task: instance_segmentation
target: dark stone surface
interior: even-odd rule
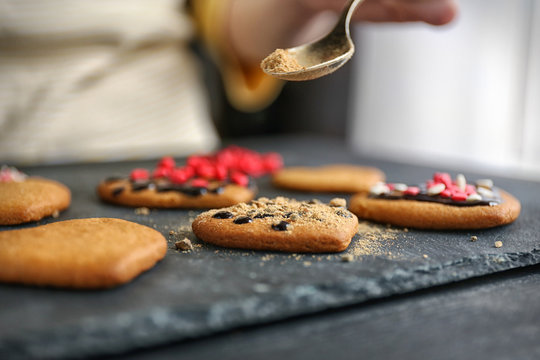
[[[522,202],[522,216],[513,224],[500,228],[474,232],[396,231],[396,239],[380,244],[382,250],[376,255],[364,255],[349,263],[341,262],[341,254],[299,255],[222,249],[199,243],[188,227],[199,211],[153,210],[150,215],[136,215],[132,209],[102,204],[95,194],[95,187],[101,178],[126,173],[135,166],[152,166],[155,162],[78,165],[26,168],[27,173],[57,179],[70,186],[73,192],[73,204],[58,220],[88,217],[115,217],[133,221],[156,228],[170,240],[170,249],[165,259],[154,268],[127,285],[109,291],[74,291],[6,285],[0,286],[0,357],[29,357],[52,358],[121,353],[130,350],[198,337],[242,326],[258,324],[345,306],[523,266],[540,263],[540,238],[537,232],[540,224],[540,184],[536,183],[493,177],[497,185],[517,196]],[[430,177],[435,169],[363,159],[349,153],[343,144],[329,139],[313,138],[267,138],[240,143],[260,151],[279,150],[289,165],[311,165],[340,162],[376,165],[385,171],[389,179],[415,183]],[[335,196],[327,194],[318,195],[281,191],[271,187],[268,179],[261,179],[259,196],[283,195],[303,199],[317,198],[327,201]],[[197,246],[193,252],[185,253],[174,250],[174,240],[168,234],[172,229],[188,237]],[[497,239],[505,245],[499,249],[493,246]],[[469,179],[487,175],[466,173]],[[470,242],[470,235],[478,235],[478,241]],[[351,246],[365,240],[355,237]]]
[[[416,360],[420,359],[535,360],[540,358],[540,323],[540,306],[537,299],[540,288],[540,265],[535,265],[419,291],[366,302],[360,305],[350,306],[262,325],[245,327],[219,333],[209,336],[111,357],[116,360],[204,359],[210,360],[251,359],[265,360],[280,359],[312,360],[345,359]]]

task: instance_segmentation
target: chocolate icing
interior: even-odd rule
[[[107,182],[112,182],[124,180],[128,180],[131,185],[131,191],[136,192],[149,189],[155,189],[156,192],[164,192],[173,191],[180,192],[188,196],[196,197],[204,195],[208,193],[220,195],[225,191],[225,186],[229,184],[228,182],[222,182],[216,187],[210,188],[185,184],[176,184],[161,179],[155,180],[140,180],[134,181],[119,177],[110,177],[104,180]],[[112,192],[113,196],[119,196],[125,189],[124,187],[114,188]],[[254,185],[250,178],[250,180],[248,187],[254,188]]]
[[[421,201],[439,203],[455,206],[462,206],[466,207],[471,206],[494,206],[500,204],[502,201],[497,189],[492,189],[494,196],[493,198],[483,198],[482,200],[466,201],[456,201],[449,198],[438,195],[428,195],[427,190],[425,186],[419,186],[420,190],[420,193],[416,195],[407,195],[395,191],[388,194],[375,195],[371,194],[369,196],[370,198],[394,200],[400,200],[398,199]]]

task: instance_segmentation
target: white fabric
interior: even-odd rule
[[[148,158],[166,155],[182,155],[214,148],[218,140],[211,122],[195,60],[187,47],[187,42],[192,34],[191,24],[181,11],[184,0],[0,0],[0,161],[15,163],[83,161]]]

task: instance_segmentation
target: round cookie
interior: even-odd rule
[[[165,238],[156,230],[134,223],[118,219],[97,218],[62,221],[32,228],[4,231],[0,233],[0,282],[72,288],[108,288],[126,283],[144,271],[150,269],[154,264],[165,256],[167,245]]]
[[[65,209],[70,205],[71,199],[71,194],[69,189],[64,185],[56,181],[37,177],[15,177],[11,176],[8,180],[6,175],[0,183],[0,225],[14,225],[33,221],[37,221],[45,217],[53,215]],[[8,171],[3,168],[4,173]],[[10,168],[12,172],[17,171]]]
[[[206,242],[225,247],[259,250],[271,250],[289,252],[339,252],[345,250],[358,229],[358,218],[346,209],[346,201],[342,199],[334,199],[328,205],[315,201],[306,202],[280,197],[274,199],[262,198],[247,203],[243,203],[222,209],[214,209],[200,214],[195,220],[192,225],[195,235]]]
[[[464,230],[489,228],[508,224],[516,220],[519,215],[521,207],[520,202],[514,197],[505,191],[493,187],[491,180],[480,180],[476,185],[466,184],[463,175],[457,177],[462,180],[452,181],[448,174],[436,173],[433,179],[419,187],[400,184],[379,184],[373,187],[370,194],[356,194],[351,198],[349,209],[360,218],[399,226],[423,229],[451,230],[456,229]],[[480,187],[479,183],[492,185]],[[444,179],[445,184],[435,179]],[[458,189],[461,182],[462,192]]]
[[[101,182],[96,190],[101,199],[109,203],[133,207],[168,208],[216,208],[229,206],[241,202],[249,201],[254,198],[255,193],[254,187],[241,186],[236,184],[212,182],[205,186],[175,185],[169,182],[139,181],[132,181],[128,179],[109,179]]]
[[[375,184],[385,179],[384,173],[377,168],[361,166],[340,164],[315,167],[288,167],[280,170],[273,174],[272,179],[274,185],[281,188],[303,191],[314,192],[331,192],[348,193],[367,192]]]
[[[256,193],[256,187],[253,179],[273,172],[282,167],[282,157],[276,153],[269,153],[261,154],[245,148],[232,145],[215,153],[206,155],[190,155],[182,166],[178,166],[175,160],[171,157],[163,157],[152,171],[143,168],[133,169],[128,177],[106,179],[98,185],[97,192],[104,201],[120,205],[135,207],[170,208],[188,208],[197,209],[225,207],[235,204],[252,200]]]

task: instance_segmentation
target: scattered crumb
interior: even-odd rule
[[[57,210],[56,210],[50,215],[54,218],[58,218],[60,214],[61,213]]]
[[[350,254],[346,254],[342,256],[341,259],[342,262],[349,262],[354,261],[354,256]]]
[[[170,231],[169,232],[170,237],[171,236],[175,236],[176,234],[176,232],[172,230]]]
[[[333,207],[346,207],[347,205],[347,203],[345,199],[341,198],[334,198],[330,200],[329,205]]]
[[[308,267],[312,265],[312,262],[308,261],[304,261],[303,264],[305,267]]]
[[[476,242],[478,239],[478,237],[474,235],[472,237],[471,235],[470,241],[472,242]]]
[[[146,207],[139,207],[134,210],[135,214],[140,215],[149,215],[150,213],[150,209]]]
[[[408,232],[410,230],[407,228],[403,228],[404,233],[405,232]]]
[[[426,254],[421,255],[424,256],[422,257],[427,259],[429,256]]]
[[[499,248],[503,246],[503,245],[502,241],[495,241],[494,246],[497,248]]]
[[[392,253],[386,250],[387,245],[395,241],[398,237],[400,230],[392,228],[389,226],[379,225],[367,222],[360,222],[358,233],[359,236],[357,240],[353,240],[349,248],[348,252],[355,257],[367,255],[379,255],[392,256]]]
[[[186,251],[190,251],[193,250],[193,246],[191,242],[188,238],[185,238],[181,240],[175,242],[175,245],[178,250]]]

